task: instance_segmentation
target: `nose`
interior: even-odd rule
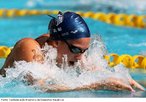
[[[77,60],[81,60],[82,56],[82,54],[78,54],[73,57]]]

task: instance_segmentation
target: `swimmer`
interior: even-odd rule
[[[52,18],[50,22],[48,27],[50,31],[50,34],[44,34],[41,36],[35,39],[30,38],[26,38],[22,39],[16,43],[13,49],[7,58],[1,70],[0,69],[0,74],[5,77],[6,77],[6,69],[13,66],[14,62],[15,61],[19,61],[23,60],[28,62],[35,61],[42,63],[44,56],[42,52],[38,50],[38,48],[42,48],[45,44],[46,43],[51,46],[52,46],[57,49],[57,57],[56,62],[59,67],[62,63],[62,58],[64,54],[67,55],[67,61],[69,65],[72,65],[79,60],[80,60],[84,57],[84,53],[89,47],[91,38],[90,37],[90,33],[89,29],[87,25],[81,16],[73,12],[67,12],[63,13],[59,12],[57,18],[51,16]],[[130,85],[125,84],[122,80],[115,78],[110,78],[101,83],[93,83],[90,85],[74,88],[76,89],[71,89],[65,86],[53,86],[57,89],[53,90],[48,90],[49,92],[56,91],[64,91],[75,90],[94,89],[103,89],[106,87],[107,89],[116,90],[126,90],[133,91],[135,90],[131,87],[134,86],[140,90],[144,90],[144,88],[135,81],[133,79],[129,79],[129,81]],[[26,76],[29,82],[33,83],[33,79],[30,75]],[[43,80],[37,82],[43,84]]]

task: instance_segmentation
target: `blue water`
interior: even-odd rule
[[[135,55],[145,51],[146,53],[146,29],[142,29],[126,27],[116,26],[107,24],[103,22],[98,21],[88,18],[85,19],[89,27],[92,34],[96,34],[101,35],[102,38],[106,46],[109,53],[126,54]],[[30,37],[35,38],[43,34],[48,32],[48,30],[47,30],[50,19],[49,17],[45,15],[40,15],[42,16],[29,16],[25,17],[5,18],[0,18],[0,46],[4,45],[9,47],[14,46],[15,43],[22,38],[26,37]],[[0,97],[146,97],[146,92],[137,91],[134,95],[129,92],[124,92],[104,91],[103,90],[97,91],[76,91],[72,92],[50,93],[46,93],[38,92],[30,87],[29,86],[27,87],[20,83],[19,83],[17,87],[17,80],[16,82],[7,84],[4,89],[0,89]],[[13,2],[10,1],[12,0],[1,0],[0,3],[0,8],[8,8],[8,9],[12,8],[25,9],[23,8],[36,9],[48,9],[71,10],[77,10],[72,7],[64,6],[53,6],[49,7],[45,6],[43,7],[39,5],[37,6],[32,7],[28,7],[26,4],[26,0],[13,0]],[[136,70],[138,71],[131,72],[132,77],[138,81],[146,87],[146,83],[144,82],[146,79],[146,75],[144,71],[145,70]],[[5,59],[0,59],[0,65],[1,67]],[[48,4],[54,3],[53,0],[49,0],[51,1],[46,1],[50,3]],[[59,0],[58,1],[58,3],[63,1]],[[131,11],[126,11],[129,12]]]

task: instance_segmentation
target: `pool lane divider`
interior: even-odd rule
[[[92,19],[101,21],[109,24],[113,24],[119,26],[135,27],[138,28],[146,28],[146,15],[143,15],[129,14],[120,13],[122,14],[111,13],[97,12],[88,11],[88,12],[77,11],[76,13],[77,13],[83,17],[86,18],[92,18]],[[58,10],[37,10],[21,9],[0,9],[0,17],[3,18],[7,18],[20,17],[25,16],[42,15],[47,15],[49,14],[54,15],[58,14]]]
[[[10,54],[11,50],[12,49],[6,46],[0,46],[0,58],[5,58]]]
[[[113,67],[119,64],[123,64],[125,67],[130,68],[142,68],[146,69],[146,57],[142,55],[136,55],[132,56],[128,54],[124,54],[120,55],[113,53],[109,54],[104,56],[105,60],[107,60],[108,63],[110,67]]]
[[[119,64],[123,64],[125,67],[130,68],[142,68],[146,69],[146,57],[141,55],[136,55],[132,56],[127,54],[120,55],[113,53],[110,54],[106,55],[105,54],[104,58],[108,63],[110,67],[113,67]],[[0,46],[0,58],[7,58],[7,57],[10,53],[12,49],[12,48],[5,46]]]

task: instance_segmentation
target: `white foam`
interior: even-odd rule
[[[34,79],[40,80],[44,80],[45,85],[43,86],[39,85],[38,83],[34,83],[34,87],[40,88],[40,87],[44,90],[51,88],[51,87],[47,85],[51,85],[54,84],[59,85],[63,85],[72,88],[80,87],[84,85],[88,85],[92,83],[99,82],[106,79],[106,78],[113,77],[122,79],[126,82],[125,83],[129,84],[128,81],[127,81],[130,76],[129,75],[128,70],[121,65],[119,65],[114,68],[110,68],[107,63],[103,57],[103,55],[107,54],[107,52],[103,43],[100,37],[98,36],[96,36],[93,40],[91,45],[89,49],[85,54],[86,59],[85,59],[81,62],[82,61],[78,61],[74,66],[63,65],[62,68],[60,68],[56,65],[56,61],[57,53],[56,49],[50,46],[46,45],[45,46],[43,49],[40,49],[44,52],[45,56],[45,60],[43,63],[31,62],[20,61],[16,62],[14,68],[11,68],[7,69],[7,77],[5,78],[0,77],[0,83],[1,85],[5,85],[5,83],[9,83],[15,79],[20,80],[18,81],[23,81],[27,80],[23,77],[25,76],[28,74],[29,74],[34,77]]]

